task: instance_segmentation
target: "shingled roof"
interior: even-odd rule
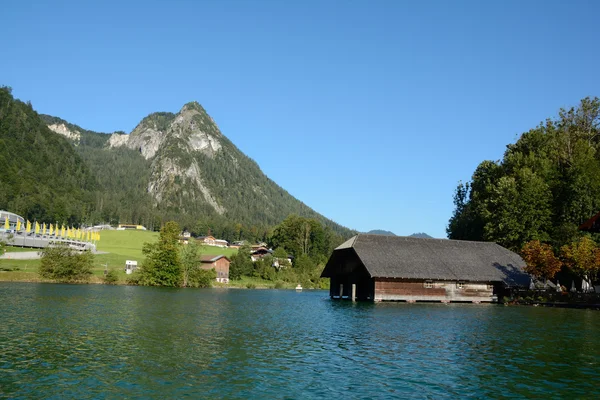
[[[348,258],[356,255],[367,271],[371,278],[427,279],[490,282],[503,282],[509,286],[528,286],[530,277],[523,272],[524,262],[519,255],[502,247],[496,243],[405,237],[360,234],[350,239],[335,249],[321,276],[328,277],[347,269],[342,267]]]

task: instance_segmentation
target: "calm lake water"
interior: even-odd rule
[[[329,301],[328,292],[302,292],[271,290],[168,289],[90,285],[69,285],[0,283],[0,397],[19,398],[201,398],[496,398],[521,397],[591,398],[600,396],[600,311],[483,305],[385,304],[353,304]]]

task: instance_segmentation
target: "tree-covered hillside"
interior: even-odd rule
[[[573,241],[580,235],[577,226],[600,210],[600,99],[584,98],[578,106],[567,110],[561,109],[557,118],[549,119],[537,127],[523,134],[516,143],[508,145],[502,161],[484,161],[478,166],[469,182],[459,183],[454,196],[455,209],[447,229],[449,238],[458,239],[494,241],[513,250],[520,250],[527,241],[536,240],[550,243],[556,248]]]
[[[68,141],[50,130],[31,106],[13,98],[10,88],[2,87],[0,93],[0,208],[10,210],[33,220],[52,222],[58,221],[71,224],[79,223],[91,210],[92,194],[96,189],[96,183],[90,170]]]
[[[0,109],[0,166],[4,173],[0,177],[0,208],[15,212],[31,220],[72,224],[125,223],[141,224],[156,230],[166,221],[173,220],[196,235],[211,234],[230,241],[241,240],[266,241],[274,227],[290,215],[313,218],[342,237],[350,237],[354,232],[320,215],[292,196],[262,173],[258,165],[244,154],[220,132],[213,120],[198,103],[187,103],[179,114],[155,112],[142,120],[130,135],[119,134],[111,135],[87,130],[57,117],[37,114],[29,105],[13,99],[9,89],[2,89]],[[206,150],[206,140],[212,140],[212,148]]]

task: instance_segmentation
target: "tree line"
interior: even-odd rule
[[[320,277],[326,262],[334,248],[343,242],[344,238],[317,220],[294,215],[290,215],[275,228],[267,240],[269,247],[275,249],[273,253],[254,262],[251,261],[250,247],[244,246],[232,258],[230,269],[230,278],[234,280],[240,279],[244,276],[259,278],[281,284],[286,283],[300,284],[306,288],[328,288],[329,280]],[[292,262],[287,261],[289,256]]]
[[[494,241],[507,248],[519,252],[536,264],[543,259],[548,260],[546,267],[553,271],[565,265],[574,270],[579,269],[583,259],[577,255],[581,246],[587,249],[592,245],[599,242],[599,235],[583,233],[577,227],[600,210],[600,98],[583,98],[577,107],[560,110],[557,117],[548,119],[535,128],[522,134],[516,143],[508,145],[501,161],[483,161],[475,170],[470,181],[458,184],[454,196],[454,211],[447,228],[448,238],[453,239]],[[593,275],[592,269],[584,267],[586,275]],[[553,274],[536,270],[545,277]],[[554,262],[550,253],[561,261]]]

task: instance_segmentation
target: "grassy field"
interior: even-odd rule
[[[158,240],[158,232],[128,230],[124,231],[102,231],[100,240],[97,245],[97,251],[108,253],[95,255],[92,282],[101,282],[105,268],[115,270],[121,282],[125,282],[126,276],[124,269],[126,260],[136,260],[140,266],[144,259],[142,249],[144,242],[152,243]],[[43,281],[37,273],[41,260],[19,260],[1,259],[0,264],[0,281],[31,281],[36,282]],[[209,246],[200,246],[200,254],[205,255],[223,255],[230,256],[236,253],[238,249],[221,248]],[[10,247],[12,251],[35,251],[35,249],[25,249]]]
[[[25,252],[38,251],[38,249],[31,248],[27,248],[11,246],[7,246],[5,249],[7,253],[20,252]]]

